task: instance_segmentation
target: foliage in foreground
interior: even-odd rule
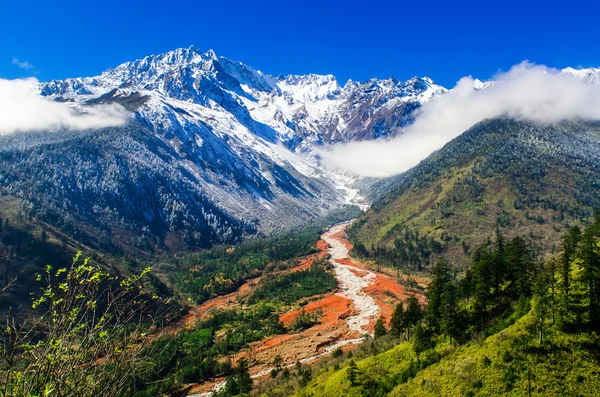
[[[22,324],[8,315],[0,337],[0,396],[7,397],[57,396],[61,397],[116,396],[127,394],[127,386],[136,375],[142,372],[147,363],[147,352],[139,348],[147,339],[148,322],[149,318],[145,316],[151,309],[153,297],[148,296],[139,285],[139,280],[149,272],[148,268],[139,275],[125,279],[119,279],[92,265],[89,259],[82,259],[79,252],[69,268],[55,269],[48,265],[43,274],[37,274],[37,280],[42,284],[41,293],[32,297],[32,308],[41,312],[40,318]]]

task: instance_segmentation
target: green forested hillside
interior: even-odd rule
[[[315,371],[314,380],[310,385],[295,395],[332,397],[351,396],[500,396],[504,395],[527,396],[531,386],[531,395],[542,396],[594,396],[600,394],[600,371],[598,367],[598,336],[583,333],[569,334],[558,332],[552,333],[552,342],[542,345],[536,342],[532,330],[535,326],[535,316],[531,313],[518,320],[515,324],[496,334],[484,339],[479,339],[457,348],[440,339],[435,349],[428,352],[426,357],[421,357],[421,363],[432,360],[432,364],[421,370],[411,342],[404,342],[382,353],[356,360],[355,380],[353,385],[350,380],[351,362],[347,358],[338,364],[339,370],[330,367]]]
[[[528,237],[536,253],[550,253],[557,248],[557,236],[570,226],[589,219],[595,209],[600,207],[600,125],[580,122],[567,122],[550,126],[501,119],[481,122],[448,144],[403,176],[382,182],[371,190],[379,198],[370,210],[356,223],[351,232],[356,244],[355,254],[398,266],[420,268],[434,262],[431,258],[443,254],[454,265],[462,265],[477,246],[491,238],[498,227],[507,237],[519,235]],[[395,186],[390,194],[381,192]]]
[[[596,215],[595,221],[581,230],[575,226],[558,238],[561,251],[542,263],[536,262],[525,240],[518,236],[508,241],[499,233],[493,244],[478,247],[471,259],[471,265],[464,277],[457,279],[448,263],[441,258],[433,267],[427,293],[428,305],[420,308],[415,299],[409,301],[407,307],[399,304],[391,319],[382,319],[374,340],[367,341],[354,353],[334,352],[328,360],[309,367],[300,365],[254,392],[261,396],[442,396],[597,396],[600,391],[600,216]]]
[[[70,263],[77,250],[85,248],[75,243],[53,228],[32,218],[20,205],[18,201],[4,197],[0,197],[0,253],[0,315],[3,316],[10,312],[17,318],[22,319],[31,313],[31,293],[39,291],[39,286],[35,279],[35,274],[40,272],[48,264],[66,264]],[[111,265],[99,256],[94,256],[95,262],[107,267]]]

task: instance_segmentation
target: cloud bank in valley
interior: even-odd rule
[[[413,167],[430,154],[481,120],[502,116],[542,123],[553,123],[563,120],[580,118],[591,120],[600,119],[600,89],[568,74],[561,74],[558,70],[524,62],[514,66],[507,72],[496,75],[491,86],[482,90],[475,89],[473,77],[463,77],[449,93],[422,106],[414,123],[401,131],[401,135],[393,138],[333,145],[319,151],[326,166],[344,169],[360,176],[383,177],[403,172]]]
[[[66,103],[60,103],[36,94],[34,88],[38,80],[34,78],[9,80],[0,79],[0,136],[19,131],[24,132],[44,130],[57,130],[62,128],[74,130],[81,130],[123,125],[127,120],[129,115],[123,107],[117,104],[109,105],[101,105],[85,108],[85,110],[76,109]]]

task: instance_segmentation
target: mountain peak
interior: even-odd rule
[[[316,101],[324,99],[333,99],[341,96],[342,90],[335,76],[330,74],[326,75],[312,74],[306,75],[295,75],[279,76],[279,87],[285,95],[299,102],[312,101]]]
[[[478,79],[474,79],[473,82],[473,89],[477,91],[485,89],[495,85],[496,83],[492,81],[488,81],[484,82]]]
[[[102,74],[128,69],[136,69],[141,72],[151,69],[152,67],[162,69],[164,72],[166,68],[179,67],[189,65],[197,65],[204,64],[206,61],[218,59],[216,53],[211,49],[203,53],[198,47],[193,45],[187,48],[179,48],[163,53],[150,55],[143,58],[121,64],[115,68],[108,70]]]
[[[197,45],[191,44],[193,45],[189,45],[191,46],[186,49],[189,51],[199,53],[201,52],[199,48],[199,47],[195,46]]]
[[[210,49],[205,53],[204,52],[204,56],[212,59],[217,60],[218,58],[214,50]]]
[[[349,78],[344,86],[344,90],[347,91],[354,89],[361,83],[357,82],[356,82]]]
[[[585,68],[577,69],[570,67],[561,70],[561,74],[571,75],[582,80],[587,83],[592,84],[600,84],[600,68]]]

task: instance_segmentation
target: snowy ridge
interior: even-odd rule
[[[581,79],[590,84],[600,85],[600,68],[590,68],[576,69],[568,67],[562,70],[561,69],[561,74],[568,74]]]
[[[577,69],[570,67],[568,67],[563,69],[558,72],[562,75],[569,75],[581,80],[588,84],[595,85],[600,85],[600,68],[589,68]],[[473,79],[473,88],[476,90],[483,90],[497,85],[499,82],[492,80],[482,81],[478,79]]]
[[[214,109],[219,107],[228,112],[242,114],[276,128],[277,139],[285,143],[297,140],[299,134],[313,142],[319,143],[342,140],[356,135],[348,123],[365,102],[370,108],[367,115],[361,114],[363,127],[369,128],[371,120],[393,108],[411,103],[413,108],[448,91],[428,78],[414,78],[402,83],[393,78],[383,80],[373,79],[360,83],[349,81],[342,88],[333,75],[292,75],[275,77],[267,75],[241,63],[217,56],[212,50],[203,53],[194,46],[122,64],[95,77],[69,79],[39,84],[40,95],[80,102],[104,95],[113,90],[119,90],[121,94],[138,92],[173,100],[179,100]],[[367,134],[360,139],[393,133],[379,130],[377,134]]]
[[[402,133],[402,127],[412,123],[417,109],[425,103],[445,94],[448,90],[426,77],[415,77],[404,82],[393,78],[368,80],[364,82],[348,81],[342,86],[333,75],[297,75],[279,76],[267,75],[242,63],[219,56],[212,50],[204,52],[193,46],[125,63],[94,77],[76,78],[39,83],[38,94],[84,109],[93,104],[119,103],[135,115],[133,123],[122,130],[117,151],[133,165],[146,168],[136,176],[155,172],[165,188],[143,215],[150,222],[167,225],[172,233],[182,224],[195,224],[196,202],[209,203],[214,206],[213,212],[207,213],[205,223],[216,230],[232,230],[230,235],[251,229],[266,232],[300,223],[322,215],[347,203],[364,204],[353,176],[322,168],[314,147],[331,143],[381,138]],[[563,71],[595,84],[599,83],[600,69],[577,70],[568,68]],[[108,173],[101,178],[127,178],[129,168],[106,163]],[[474,80],[473,88],[479,90],[493,86],[495,82]],[[109,159],[106,147],[98,145],[91,153],[99,152]],[[134,153],[128,151],[135,144],[142,148]],[[194,239],[201,242],[204,232],[199,233]],[[154,181],[149,179],[147,189],[152,190]],[[241,225],[234,231],[230,225],[237,223]]]
[[[315,145],[344,141],[376,138],[397,133],[399,127],[412,122],[412,111],[424,103],[448,91],[428,78],[414,78],[404,82],[391,78],[383,80],[372,79],[362,83],[349,81],[342,87],[333,75],[306,75],[270,76],[241,63],[218,56],[211,50],[204,52],[192,46],[122,64],[97,76],[40,83],[37,88],[39,94],[83,108],[96,103],[119,103],[135,113],[136,122],[177,154],[171,161],[174,166],[184,169],[198,181],[197,186],[211,201],[242,220],[256,219],[261,229],[266,231],[295,222],[295,218],[304,219],[320,215],[345,203],[362,203],[362,199],[354,185],[355,177],[323,169],[313,149]]]

